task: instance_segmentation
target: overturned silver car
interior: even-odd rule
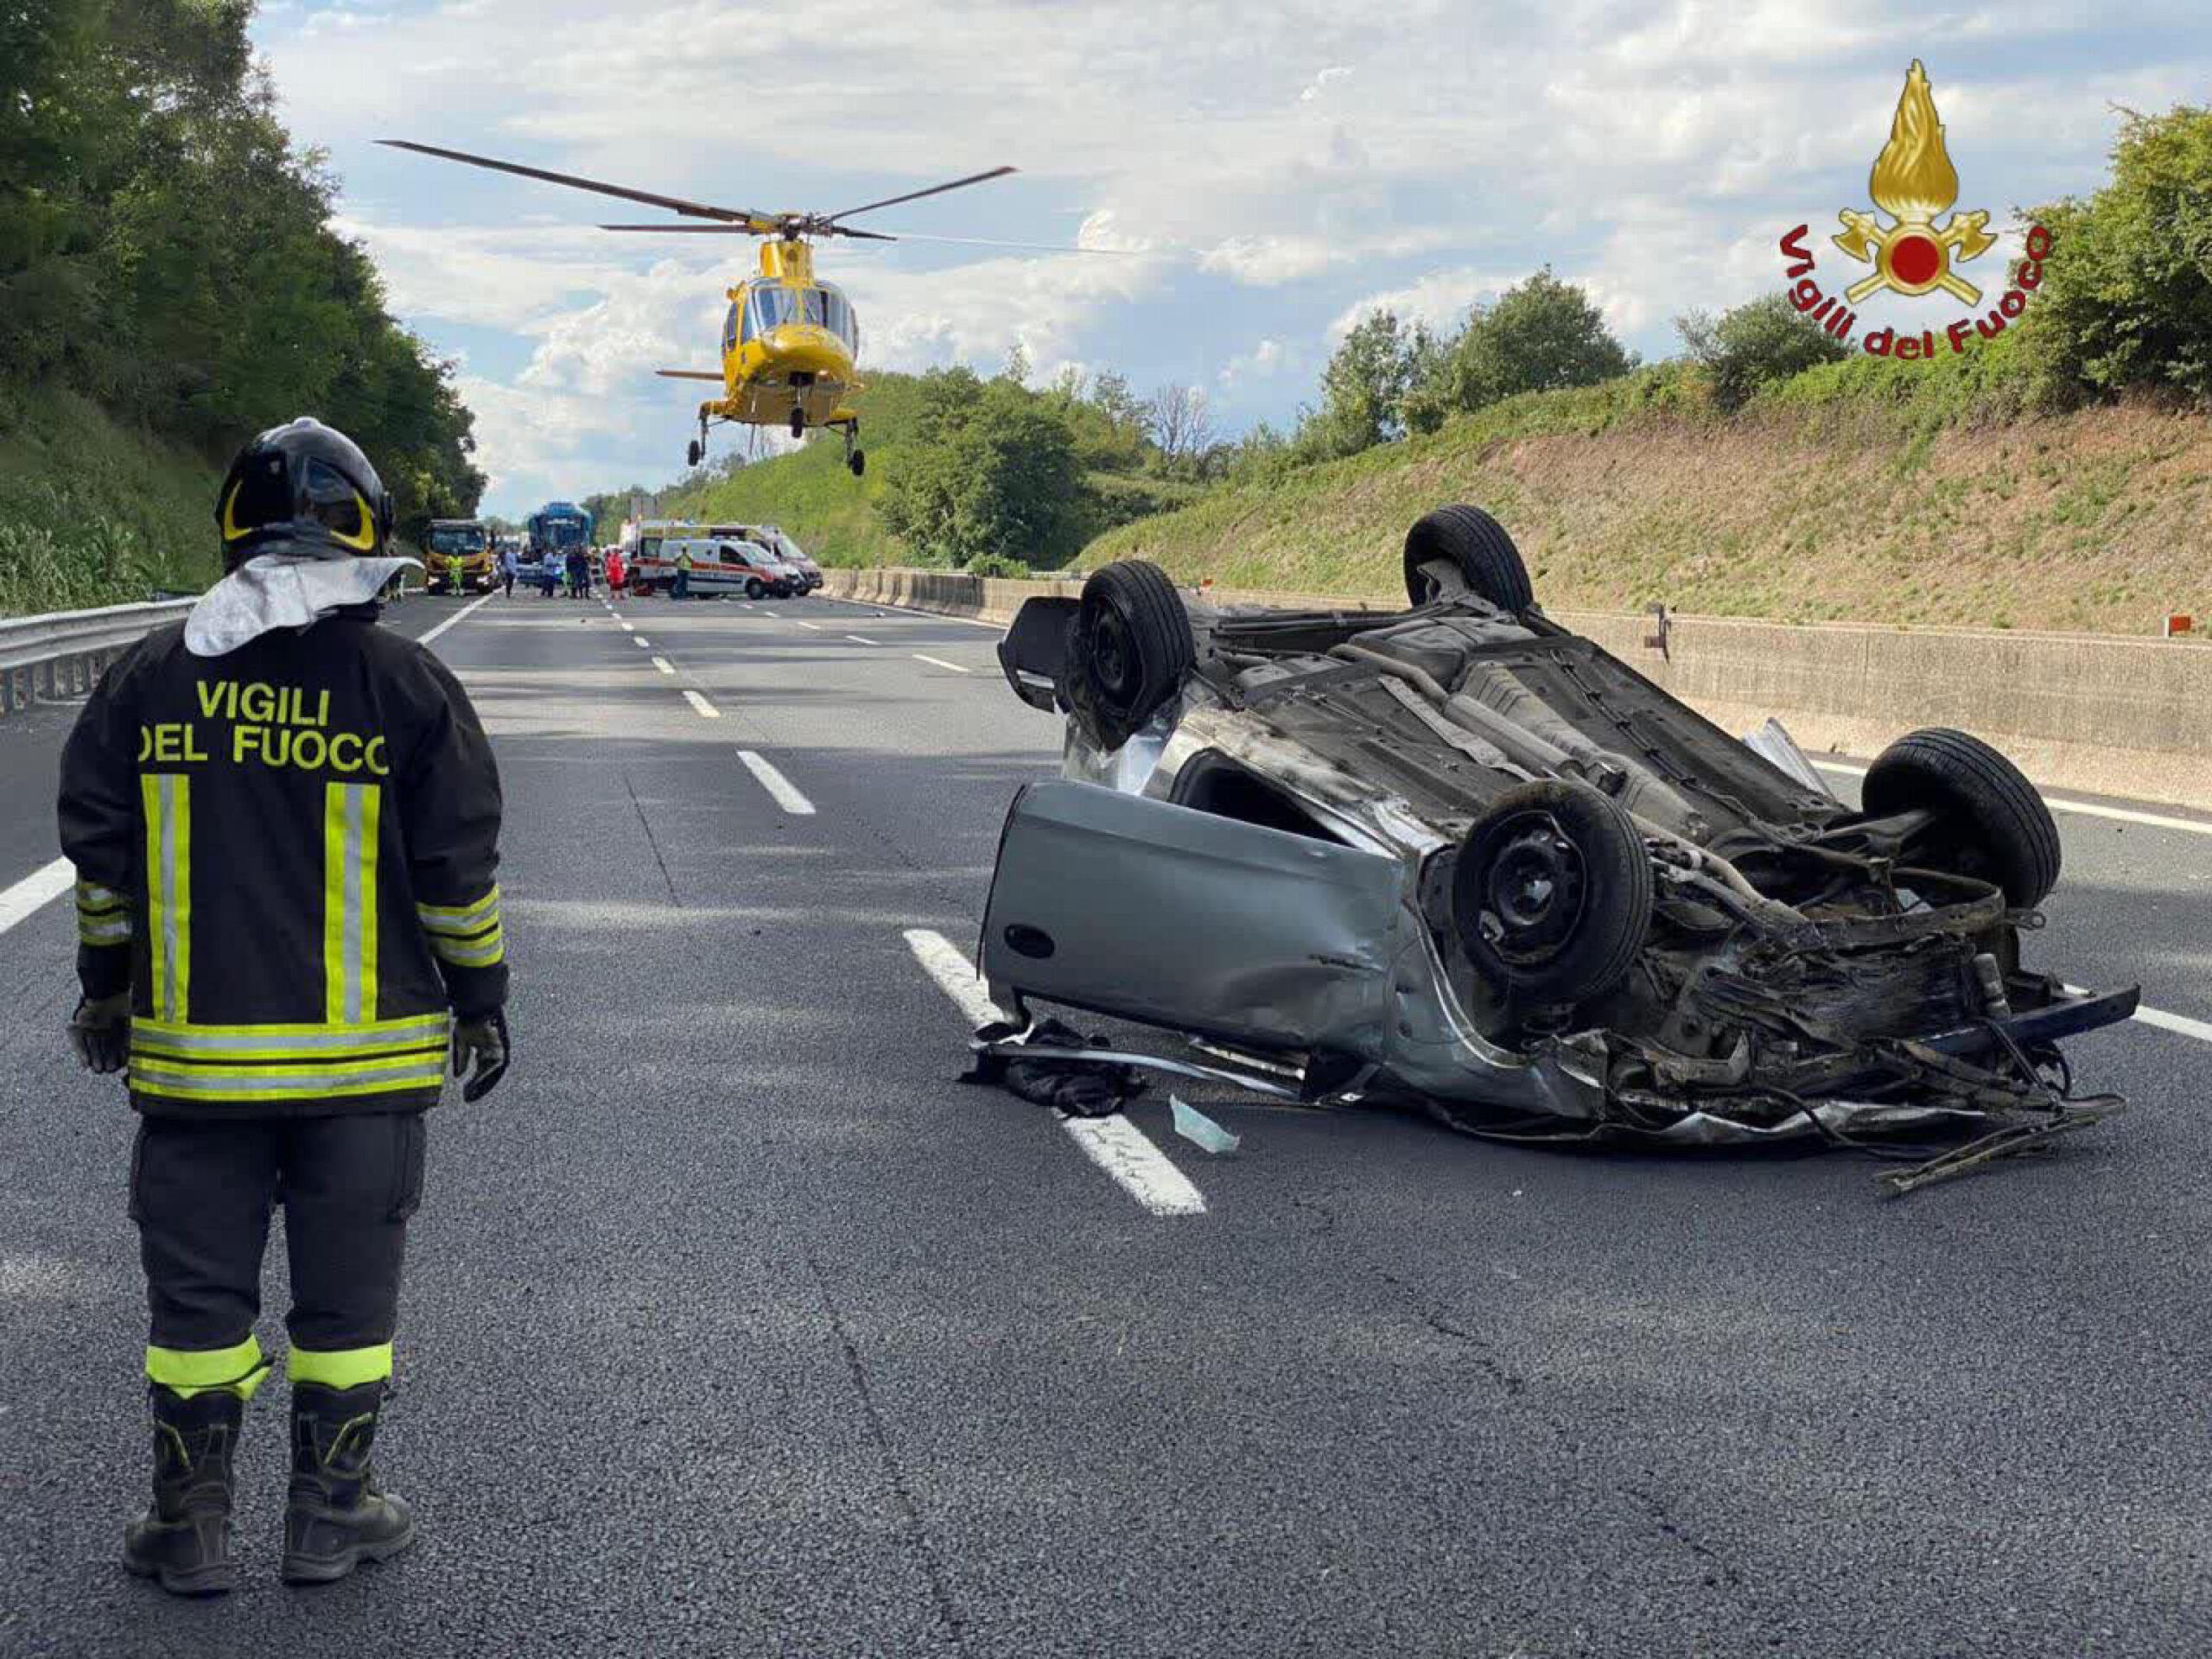
[[[2137,990],[2080,995],[2021,963],[2021,942],[2059,874],[2060,841],[2047,807],[2010,761],[1968,734],[1935,728],[1901,737],[1872,766],[1857,810],[1835,799],[1777,724],[1739,742],[1541,611],[1509,535],[1481,510],[1454,505],[1424,517],[1406,539],[1407,611],[1357,613],[1220,608],[1186,600],[1156,566],[1124,562],[1094,573],[1079,598],[1028,601],[999,647],[1009,685],[1024,702],[1066,718],[1065,778],[1027,787],[1009,810],[986,912],[981,967],[995,1001],[1027,1028],[986,1033],[987,1053],[1046,1060],[1029,1004],[1057,1003],[1171,1029],[1210,1052],[1205,1063],[1070,1047],[1063,1058],[1192,1070],[1314,1100],[1412,1100],[1454,1128],[1493,1137],[1707,1144],[1815,1135],[1859,1145],[1944,1141],[1891,1183],[1899,1190],[2099,1120],[2120,1101],[2075,1096],[2060,1039],[2130,1016]]]

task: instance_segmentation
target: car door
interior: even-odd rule
[[[988,905],[981,955],[984,976],[995,997],[1030,996],[1261,1048],[1379,1055],[1390,1006],[1393,968],[1409,934],[1403,868],[1395,858],[1086,784],[1055,780],[1028,786],[1014,801],[1006,823]]]

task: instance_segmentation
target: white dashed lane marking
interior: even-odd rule
[[[696,713],[703,718],[716,719],[721,718],[721,711],[705,696],[695,690],[686,689],[683,694]]]
[[[1206,1207],[1201,1192],[1145,1134],[1123,1115],[1098,1117],[1061,1117],[1061,1126],[1085,1155],[1151,1214],[1160,1217],[1205,1214]],[[1005,1020],[1005,1015],[989,1000],[974,969],[958,949],[933,930],[910,929],[903,936],[922,968],[975,1027]]]
[[[880,642],[867,637],[851,633],[848,633],[844,637],[850,640],[865,645],[874,645]]]
[[[973,671],[969,668],[931,656],[921,653],[914,653],[914,659],[937,667],[965,675]]]
[[[738,754],[741,761],[782,810],[793,816],[814,816],[816,806],[773,765],[754,751],[741,750]]]
[[[657,670],[665,675],[673,675],[677,671],[671,663],[663,656],[656,655],[651,659]]]

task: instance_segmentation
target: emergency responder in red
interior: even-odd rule
[[[76,865],[82,1000],[69,1026],[73,1046],[93,1071],[129,1071],[129,1098],[141,1116],[129,1187],[151,1305],[146,1363],[153,1420],[153,1504],[125,1533],[124,1565],[179,1594],[232,1588],[232,1457],[248,1402],[270,1367],[254,1331],[271,1205],[284,1205],[292,1298],[288,1326],[292,1466],[281,1572],[288,1582],[327,1582],[407,1548],[416,1529],[407,1504],[380,1489],[371,1459],[391,1363],[405,1225],[422,1193],[426,1110],[439,1099],[448,1058],[472,1102],[494,1087],[508,1065],[507,969],[495,870],[502,799],[492,750],[464,690],[430,652],[378,624],[376,595],[405,560],[388,556],[391,501],[365,456],[342,434],[305,418],[262,434],[232,463],[216,510],[228,572],[181,624],[153,632],[103,676],[65,748],[59,809],[61,847]]]

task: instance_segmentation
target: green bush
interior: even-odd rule
[[[2114,149],[2113,180],[2086,201],[2071,200],[2050,205],[2036,215],[2055,238],[2039,291],[2023,321],[2042,402],[2063,402],[2070,395],[2108,395],[2136,386],[2164,385],[2201,397],[2212,397],[2212,110],[2180,105],[2161,116],[2129,115]]]
[[[1415,353],[1411,371],[1414,383],[1403,401],[1405,424],[1414,431],[1432,432],[1453,415],[1481,409],[1521,393],[1587,386],[1627,374],[1638,360],[1615,340],[1584,289],[1556,278],[1548,266],[1501,295],[1493,304],[1476,307],[1458,338]]]
[[[1839,361],[1849,354],[1844,344],[1808,318],[1783,295],[1770,295],[1729,310],[1717,319],[1700,310],[1677,318],[1675,325],[1688,353],[1705,372],[1715,404],[1725,412],[1740,409],[1762,387],[1792,377],[1818,365]]]
[[[965,568],[966,574],[983,578],[1027,580],[1032,575],[1031,567],[1024,561],[995,554],[984,554],[970,561]]]

